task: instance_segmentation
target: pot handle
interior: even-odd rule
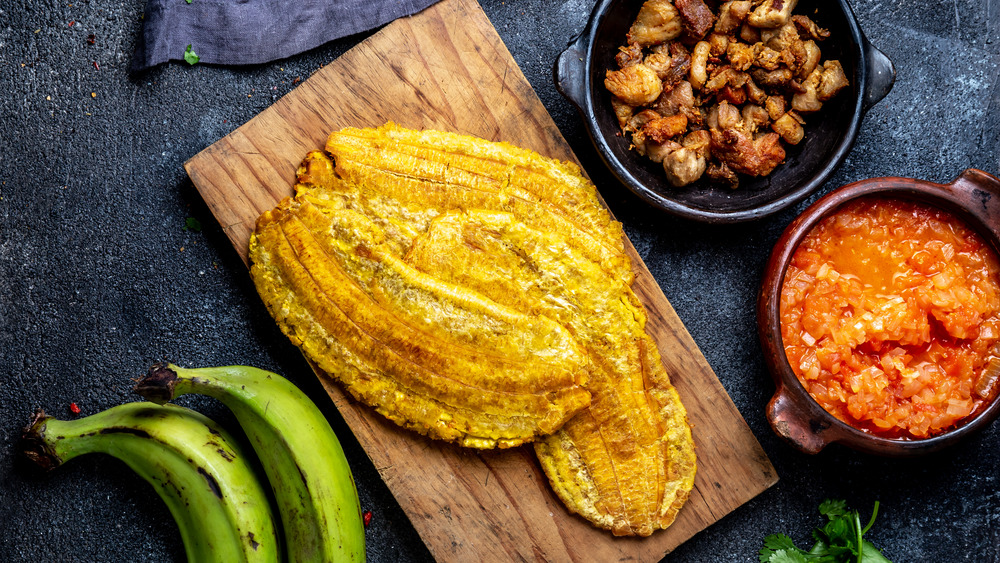
[[[993,233],[996,238],[1000,240],[1000,179],[981,170],[971,168],[966,170],[949,184],[945,186],[956,198],[960,199],[966,209],[972,213]]]
[[[867,39],[863,38],[862,48],[865,53],[865,57],[868,63],[866,78],[867,87],[864,94],[863,111],[866,112],[873,106],[885,97],[892,89],[895,81],[896,71],[892,61],[885,54],[870,43]]]
[[[588,71],[586,58],[588,45],[592,39],[595,26],[600,15],[604,13],[611,0],[599,0],[595,5],[586,25],[580,33],[570,39],[568,46],[559,56],[554,64],[553,71],[555,86],[559,92],[577,106],[579,110],[583,111],[585,106]]]
[[[585,98],[586,67],[585,62],[585,52],[580,43],[581,36],[558,56],[554,68],[554,80],[557,90],[574,104],[582,110]]]
[[[773,429],[778,435],[800,451],[809,454],[816,454],[833,441],[827,434],[829,427],[824,424],[810,422],[808,414],[790,398],[783,387],[779,387],[776,393],[767,406],[766,416]]]

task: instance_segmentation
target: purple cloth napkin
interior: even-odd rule
[[[170,60],[183,60],[188,44],[203,63],[238,65],[263,63],[287,57],[318,46],[331,40],[372,29],[398,18],[416,13],[439,0],[190,0],[147,0],[142,33],[130,70],[137,72]]]

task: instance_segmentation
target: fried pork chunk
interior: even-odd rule
[[[805,117],[822,109],[824,103],[850,84],[839,60],[823,61],[819,43],[831,35],[807,16],[792,14],[797,0],[735,0],[707,2],[700,0],[649,0],[644,3],[616,59],[619,69],[608,71],[605,86],[613,94],[612,105],[623,132],[630,135],[635,152],[663,166],[666,179],[674,188],[689,185],[707,174],[709,180],[737,188],[740,175],[763,176],[770,174],[785,159],[785,146],[799,144],[805,136]],[[711,141],[703,151],[693,151],[682,142],[686,134],[700,132]],[[662,29],[669,20],[670,34],[651,32]]]
[[[599,202],[594,186],[575,167],[508,145],[449,133],[409,131],[390,124],[378,129],[346,129],[332,134],[324,151],[309,153],[299,170],[296,197],[261,218],[252,251],[259,290],[278,322],[306,354],[359,398],[399,424],[471,446],[512,445],[516,439],[496,438],[493,417],[527,418],[552,432],[536,440],[536,453],[557,494],[570,510],[619,535],[647,535],[670,524],[692,490],[696,459],[685,411],[645,327],[647,313],[631,289],[633,277],[620,226]],[[563,416],[529,409],[526,416],[509,410],[523,403],[532,407],[542,386],[550,409],[566,415],[582,407],[556,430],[550,426]],[[316,242],[295,253],[285,248],[301,221]],[[509,320],[511,330],[484,336],[486,312]],[[537,349],[537,363],[520,364],[521,375],[504,370]],[[367,345],[341,335],[354,330],[380,339]],[[275,267],[303,268],[310,270],[290,276]],[[379,313],[378,321],[360,326],[353,322]],[[533,339],[513,329],[531,323]],[[404,355],[422,369],[402,370]],[[332,278],[320,293],[308,284],[320,282]],[[433,339],[417,339],[411,331],[426,331]],[[350,291],[355,298],[338,300],[340,293]],[[452,364],[443,347],[455,350]],[[313,323],[326,320],[332,332]],[[504,343],[512,350],[498,353]]]

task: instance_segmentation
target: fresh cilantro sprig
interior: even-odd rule
[[[814,529],[812,535],[815,542],[812,548],[808,551],[798,548],[790,537],[783,534],[771,534],[764,539],[764,546],[759,552],[759,562],[764,563],[892,563],[872,544],[862,537],[872,527],[878,512],[879,504],[876,500],[873,512],[866,526],[862,527],[858,512],[847,509],[845,500],[828,500],[819,505],[819,512],[827,518],[827,522],[823,527]]]

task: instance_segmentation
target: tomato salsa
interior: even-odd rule
[[[977,410],[996,394],[1000,363],[1000,264],[995,253],[977,233],[952,215],[934,207],[899,199],[866,198],[850,202],[814,227],[796,250],[783,282],[780,308],[782,337],[787,358],[802,385],[824,409],[851,426],[886,438],[921,439],[946,431]]]

